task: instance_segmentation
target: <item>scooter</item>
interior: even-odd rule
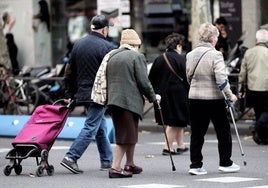
[[[237,41],[235,45],[231,50],[226,61],[225,60],[226,66],[226,71],[228,75],[228,79],[231,87],[232,92],[237,95],[238,95],[239,91],[238,90],[238,77],[240,70],[243,58],[245,53],[248,48],[242,45],[246,36],[247,32],[243,32],[243,33],[239,39]],[[239,120],[245,113],[246,104],[244,99],[239,99],[233,106],[233,112],[234,118],[235,120]]]
[[[242,63],[242,60],[246,51],[248,48],[244,46],[243,45],[244,40],[247,33],[248,32],[243,32],[243,33],[239,39],[237,41],[235,45],[231,50],[225,63],[226,63],[227,69],[227,74],[231,74],[238,73],[240,72],[240,68]]]

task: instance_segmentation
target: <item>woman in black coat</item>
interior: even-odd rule
[[[189,86],[187,82],[186,75],[186,64],[185,56],[181,55],[182,47],[184,43],[184,38],[181,34],[174,33],[167,36],[165,40],[166,48],[166,56],[172,68],[176,73],[176,74],[172,71],[166,62],[164,58],[163,54],[156,58],[152,66],[149,74],[149,78],[156,93],[160,94],[162,98],[160,103],[163,115],[164,120],[164,124],[167,125],[166,131],[169,147],[168,147],[167,142],[165,146],[162,153],[164,155],[169,155],[168,148],[172,149],[171,150],[171,154],[176,155],[188,151],[188,149],[185,145],[183,140],[184,132],[184,128],[189,124],[188,105],[188,94]],[[155,104],[154,109],[156,122],[160,125],[162,125],[161,117],[159,111],[158,106]],[[177,145],[176,151],[173,148],[173,143],[176,139]]]

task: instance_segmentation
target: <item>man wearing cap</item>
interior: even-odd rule
[[[87,109],[87,116],[84,125],[79,134],[72,144],[69,150],[66,154],[61,163],[61,165],[76,174],[84,172],[78,168],[77,161],[82,155],[87,148],[91,141],[96,140],[97,145],[100,157],[101,170],[109,169],[112,163],[113,157],[112,150],[106,132],[107,132],[106,123],[104,115],[105,111],[105,107],[91,101],[91,92],[96,73],[105,55],[114,48],[106,39],[109,30],[109,26],[114,26],[105,17],[104,15],[95,15],[91,21],[91,33],[79,40],[75,43],[71,54],[69,62],[66,67],[64,78],[66,90],[65,91],[65,98],[69,101],[74,100],[77,105],[85,105]]]

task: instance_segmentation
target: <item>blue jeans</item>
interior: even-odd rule
[[[106,121],[104,115],[105,111],[105,107],[94,103],[91,103],[88,108],[88,110],[87,117],[85,121],[84,126],[81,130],[77,138],[75,139],[66,155],[67,156],[75,161],[77,161],[82,155],[92,141],[96,140],[97,146],[100,156],[101,167],[102,166],[108,166],[112,164],[113,157],[112,150],[110,143],[110,142],[107,136],[107,132]]]

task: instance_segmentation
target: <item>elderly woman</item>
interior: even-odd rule
[[[184,36],[177,33],[172,33],[165,38],[166,49],[165,53],[157,57],[153,64],[149,74],[149,78],[156,93],[159,93],[161,96],[161,107],[163,115],[164,120],[164,124],[167,125],[166,130],[167,138],[166,142],[165,147],[162,152],[162,155],[169,155],[169,149],[171,150],[171,154],[174,155],[181,154],[189,150],[188,147],[185,146],[183,137],[184,135],[184,128],[189,124],[188,105],[188,94],[189,86],[186,77],[186,73],[185,69],[186,63],[185,56],[181,54],[184,43]],[[154,105],[154,109],[155,119],[158,124],[163,125],[159,111],[158,105]],[[176,141],[177,147],[175,151],[173,148],[173,142]],[[166,57],[169,63],[167,65]]]
[[[204,142],[204,138],[208,128],[210,121],[212,121],[218,140],[219,164],[219,171],[224,172],[236,172],[240,170],[240,167],[231,161],[232,149],[232,139],[230,129],[230,125],[227,116],[227,110],[223,95],[218,86],[227,81],[227,76],[225,72],[225,65],[222,53],[215,49],[219,33],[218,29],[210,23],[203,23],[199,29],[199,38],[200,42],[197,47],[187,54],[186,59],[186,69],[187,79],[190,85],[189,96],[189,105],[191,129],[190,150],[190,159],[191,161],[189,173],[193,175],[203,175],[208,173],[203,166],[203,161],[202,149]],[[229,82],[223,91],[233,103],[238,99],[237,98],[230,89]]]
[[[145,57],[138,51],[141,41],[135,30],[131,29],[127,29],[122,31],[119,50],[114,50],[107,63],[107,81],[108,97],[107,106],[112,118],[115,129],[116,144],[114,154],[114,158],[112,166],[109,170],[109,178],[123,178],[132,177],[132,174],[139,174],[144,170],[135,164],[134,159],[134,153],[136,144],[138,140],[138,123],[140,118],[142,120],[144,103],[144,97],[148,99],[149,102],[160,102],[161,96],[156,95],[148,78]],[[124,157],[126,158],[124,169],[121,168],[121,162]]]

